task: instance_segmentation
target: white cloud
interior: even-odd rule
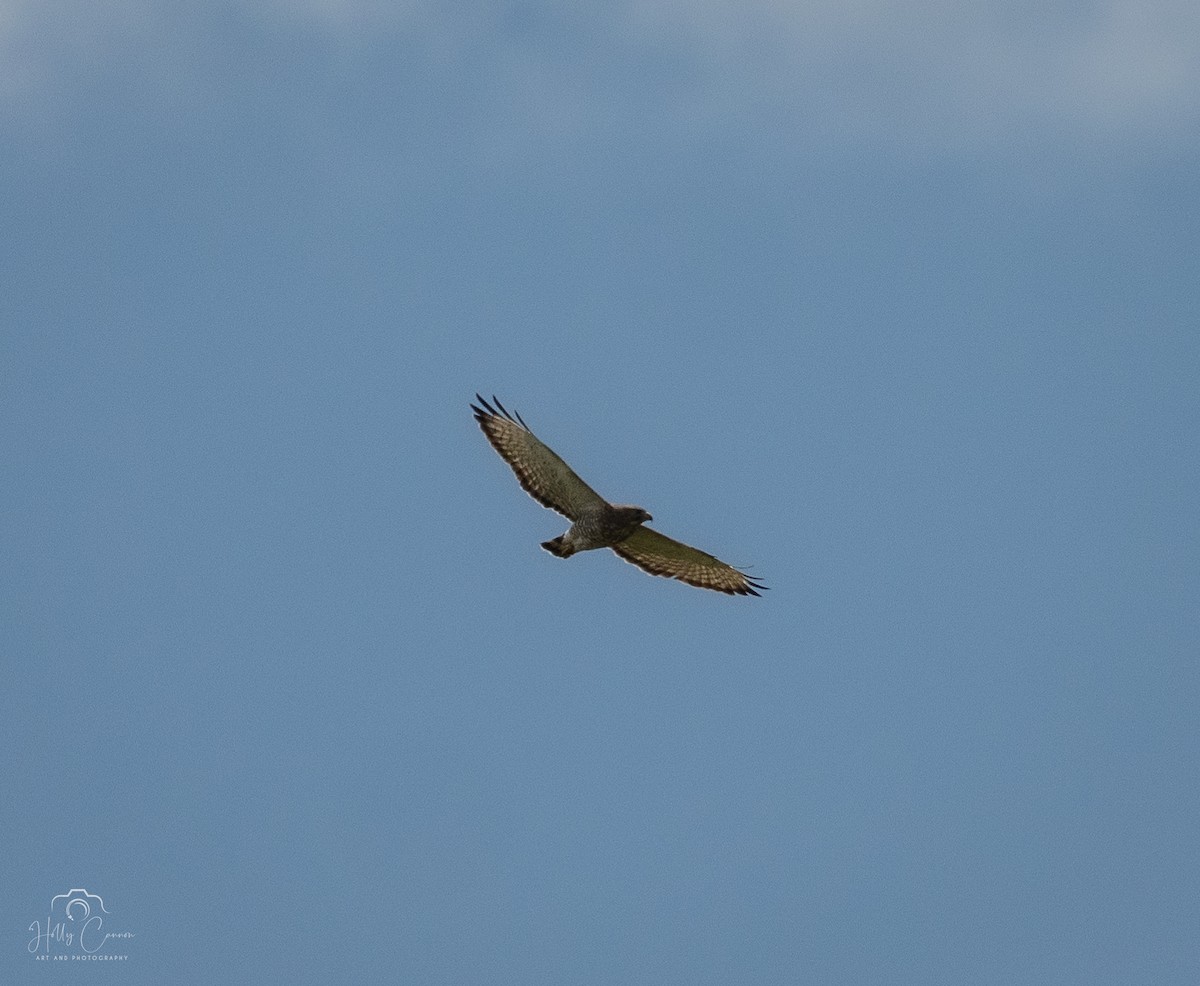
[[[841,113],[849,124],[898,133],[923,131],[932,138],[953,139],[955,134],[1009,136],[1025,127],[1064,127],[1077,134],[1107,135],[1128,128],[1172,129],[1200,123],[1200,5],[1190,0],[1116,0],[1058,8],[1054,4],[1004,5],[936,0],[825,0],[808,4],[779,0],[631,0],[626,9],[631,37],[689,47],[729,84],[742,82],[746,98],[773,99],[801,108],[806,102],[818,118]]]
[[[1103,139],[1133,135],[1191,142],[1200,119],[1200,5],[1191,0],[1103,0],[1089,4],[996,4],[931,0],[630,0],[607,9],[534,7],[519,11],[523,21],[504,22],[505,10],[456,4],[398,4],[384,0],[243,0],[244,20],[275,30],[326,33],[338,47],[371,46],[402,36],[447,54],[446,65],[482,57],[478,95],[510,115],[492,126],[586,127],[590,119],[646,113],[686,119],[691,124],[760,117],[824,142],[884,143],[912,148],[1018,143],[1050,134]],[[166,74],[180,69],[171,52],[205,24],[172,20],[171,6],[145,0],[0,0],[0,100],[10,111],[23,101],[54,99],[63,70],[109,59],[142,58]],[[658,63],[669,64],[681,79],[675,86],[640,88],[622,77]],[[538,33],[538,22],[554,24],[554,31]],[[557,50],[547,38],[565,41],[568,50]]]
[[[139,56],[160,46],[168,25],[163,7],[140,0],[107,0],[103,3],[90,3],[85,0],[0,0],[0,105],[7,109],[19,108],[24,100],[38,102],[58,92],[66,69]]]

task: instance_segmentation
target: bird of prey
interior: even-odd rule
[[[535,436],[518,413],[510,414],[494,396],[491,405],[477,393],[478,406],[471,404],[475,419],[492,445],[513,470],[523,488],[539,503],[564,515],[573,523],[563,535],[540,544],[545,550],[563,559],[581,551],[608,547],[625,560],[654,575],[677,579],[691,585],[735,595],[759,595],[759,591],[768,588],[738,569],[702,551],[672,539],[643,525],[653,517],[641,507],[611,504],[592,489],[559,456]]]

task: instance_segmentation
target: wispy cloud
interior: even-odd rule
[[[1104,0],[1092,3],[999,5],[941,0],[840,0],[803,4],[770,0],[694,0],[685,4],[659,0],[630,0],[625,10],[629,37],[635,42],[663,43],[692,51],[710,85],[736,87],[730,101],[769,101],[799,117],[841,121],[849,130],[912,140],[1010,139],[1026,129],[1065,129],[1076,135],[1113,136],[1127,130],[1183,133],[1200,121],[1200,6],[1187,0]]]
[[[246,0],[222,11],[261,29],[323,34],[342,51],[403,40],[442,52],[448,71],[471,60],[481,100],[503,111],[491,126],[584,127],[597,116],[648,113],[704,124],[758,117],[826,142],[863,142],[938,147],[1041,139],[1046,134],[1105,139],[1133,136],[1192,142],[1200,121],[1200,6],[1192,0],[1105,0],[1089,3],[995,5],[944,0],[818,0],[804,4],[774,0],[630,0],[601,12],[582,8],[572,13],[546,4],[512,10],[363,0]],[[194,44],[213,22],[183,21],[149,0],[0,0],[0,99],[10,111],[24,101],[39,103],[64,96],[62,78],[78,78],[78,66],[125,58],[145,59],[167,74],[180,69],[171,53]]]

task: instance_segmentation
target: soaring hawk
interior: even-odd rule
[[[471,404],[475,419],[494,448],[512,468],[522,486],[535,500],[567,517],[573,524],[564,534],[540,545],[546,550],[562,559],[580,551],[609,547],[623,559],[654,575],[678,579],[691,585],[735,595],[757,595],[767,587],[741,571],[700,550],[674,540],[643,525],[653,517],[641,507],[611,504],[594,491],[556,454],[531,432],[519,414],[510,414],[494,396],[493,406],[477,394],[478,406]]]

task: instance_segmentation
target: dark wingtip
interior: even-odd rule
[[[750,595],[759,596],[761,591],[769,591],[770,587],[764,584],[759,580],[746,574],[744,568],[749,566],[737,569],[743,578],[743,586],[745,593]]]
[[[476,419],[482,423],[489,417],[503,417],[508,420],[519,425],[527,431],[531,430],[517,411],[510,412],[494,394],[490,403],[477,392],[475,396],[479,406],[474,404],[470,405],[475,415]]]
[[[503,416],[509,420],[513,419],[493,395],[492,402],[501,409],[499,411],[477,392],[475,396],[480,406],[471,404],[475,419],[482,427],[491,419]]]

